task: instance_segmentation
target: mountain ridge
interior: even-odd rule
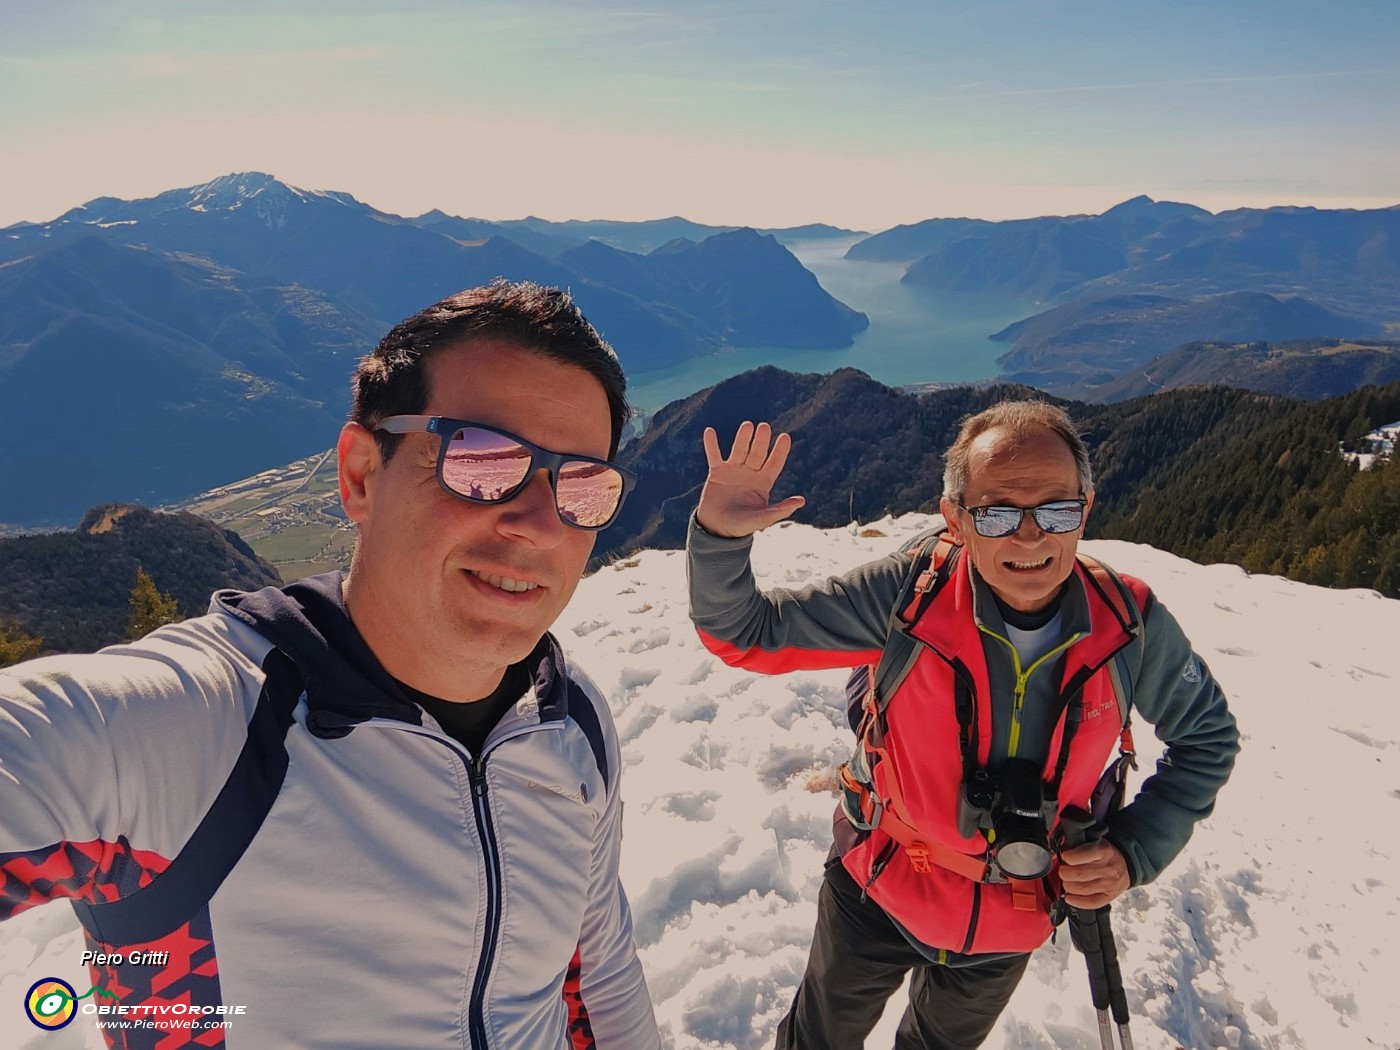
[[[911,287],[972,293],[1010,293],[1037,299],[1043,310],[1019,323],[1022,331],[1033,328],[1044,335],[1034,346],[1025,337],[1004,362],[1009,377],[1077,397],[1086,394],[1086,375],[1104,381],[1183,343],[1202,340],[1333,338],[1373,338],[1400,324],[1400,206],[1379,209],[1241,208],[1214,214],[1194,206],[1138,196],[1096,215],[1054,216],[993,222],[974,220],[930,220],[875,235],[850,247],[846,257],[907,263],[902,281]],[[1105,347],[1065,350],[1071,334],[1055,325],[1103,298],[1153,294],[1186,303],[1178,325],[1159,318],[1151,345],[1134,348],[1116,362]],[[1245,332],[1232,327],[1206,330],[1195,324],[1221,296],[1268,295],[1280,301],[1305,301],[1317,307],[1311,323]]]
[[[765,419],[794,439],[774,500],[799,492],[808,499],[799,519],[822,528],[913,511],[935,511],[941,491],[943,456],[962,418],[1007,397],[1039,397],[1063,405],[1086,437],[1096,481],[1089,536],[1142,542],[1196,561],[1232,561],[1250,569],[1328,585],[1371,587],[1400,598],[1400,460],[1361,472],[1338,449],[1400,416],[1400,381],[1313,402],[1225,387],[1179,389],[1110,404],[1059,399],[1020,385],[964,386],[917,395],[888,388],[853,368],[821,375],[794,375],[768,366],[725,381],[660,410],[641,439],[625,448],[619,459],[642,478],[617,524],[599,537],[598,556],[617,556],[641,547],[680,547],[706,473],[700,432],[713,425],[724,443],[743,420]]]
[[[281,583],[279,573],[237,535],[193,514],[159,512],[135,505],[107,504],[88,509],[75,531],[0,539],[0,619],[15,617],[28,634],[42,636],[46,651],[88,651],[122,640],[128,613],[128,598],[136,580],[138,567],[146,569],[159,590],[176,598],[182,617],[204,614],[212,591],[227,587],[248,590]]]
[[[499,225],[472,231],[482,237],[469,243],[370,207],[341,192],[302,190],[253,171],[135,201],[99,197],[49,223],[0,230],[0,409],[14,425],[0,432],[0,483],[8,493],[3,517],[17,525],[59,524],[104,499],[168,502],[325,447],[345,417],[353,359],[369,351],[391,325],[443,296],[502,276],[567,288],[633,374],[736,347],[842,348],[869,323],[866,316],[837,302],[779,241],[750,230],[716,234],[684,250],[625,257],[632,276],[619,287],[515,243]],[[42,444],[26,438],[78,412],[86,431],[67,429]],[[91,433],[104,434],[104,455],[93,457]]]
[[[1138,372],[1129,372],[1095,389],[1095,399],[1110,402],[1186,386],[1223,385],[1311,400],[1340,396],[1363,386],[1385,385],[1400,380],[1400,342],[1387,341],[1315,339],[1290,341],[1194,342],[1146,362]]]

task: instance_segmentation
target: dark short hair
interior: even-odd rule
[[[1037,431],[1051,431],[1063,439],[1073,455],[1081,493],[1089,493],[1093,487],[1092,471],[1086,445],[1069,416],[1063,409],[1047,402],[1034,400],[1011,400],[997,403],[979,413],[967,417],[962,421],[957,437],[945,454],[943,496],[955,503],[961,503],[965,497],[969,478],[969,454],[971,445],[982,433],[999,428],[1005,429],[1018,441]]]
[[[395,325],[371,353],[359,361],[352,380],[351,420],[372,429],[375,422],[392,415],[421,413],[428,400],[427,363],[438,351],[475,342],[499,341],[580,369],[597,379],[606,393],[611,419],[610,459],[616,453],[629,411],[626,395],[626,379],[615,351],[585,318],[567,290],[499,279],[488,285],[468,289],[445,298]],[[402,435],[374,434],[386,459],[392,456]]]

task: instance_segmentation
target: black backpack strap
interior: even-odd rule
[[[252,843],[280,792],[290,762],[284,741],[303,690],[301,674],[292,660],[275,647],[264,661],[265,681],[248,727],[247,739],[222,789],[189,839],[167,868],[141,890],[120,900],[101,904],[73,903],[79,919],[95,940],[108,945],[142,944],[165,936],[192,920],[207,904]]]
[[[1078,557],[1090,584],[1113,610],[1124,630],[1132,636],[1132,641],[1117,651],[1109,661],[1108,671],[1120,713],[1120,748],[1118,757],[1109,764],[1092,793],[1090,809],[1100,822],[1123,805],[1126,796],[1128,772],[1137,768],[1136,754],[1131,731],[1131,708],[1135,685],[1140,673],[1145,645],[1142,622],[1143,614],[1138,599],[1122,578],[1111,566],[1082,553]],[[1061,750],[1052,781],[1056,794],[1068,759],[1069,747],[1081,716],[1081,692],[1077,690],[1070,704]]]

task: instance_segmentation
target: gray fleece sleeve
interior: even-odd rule
[[[691,617],[706,647],[730,664],[765,673],[852,666],[877,661],[886,639],[891,612],[911,565],[908,554],[893,554],[797,591],[780,589],[759,593],[750,567],[751,537],[736,539],[714,536],[699,526],[692,514],[687,543],[687,566]]]
[[[1133,705],[1167,746],[1154,774],[1144,781],[1135,800],[1109,819],[1108,837],[1127,857],[1133,886],[1153,881],[1187,844],[1196,823],[1211,814],[1217,794],[1230,775],[1239,747],[1239,732],[1224,695],[1203,661],[1196,655],[1175,618],[1153,596],[1144,610],[1144,646],[1142,667],[1134,688]]]

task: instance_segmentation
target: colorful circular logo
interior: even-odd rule
[[[65,981],[57,978],[44,978],[35,983],[25,995],[25,1013],[36,1026],[51,1031],[65,1027],[72,1021],[76,1013],[76,994],[74,988]]]

